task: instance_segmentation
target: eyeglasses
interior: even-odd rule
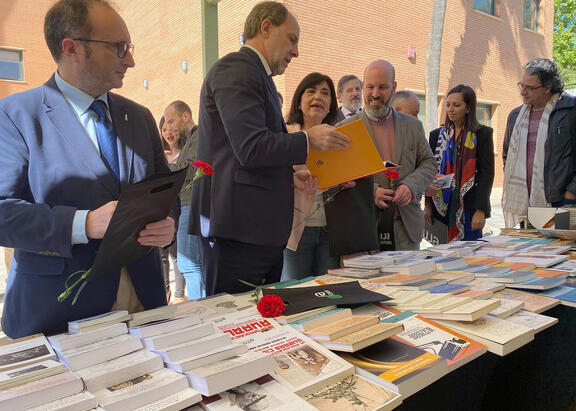
[[[121,59],[125,58],[129,51],[133,56],[134,50],[134,44],[123,41],[119,42],[113,42],[97,40],[88,39],[80,38],[74,38],[73,40],[77,41],[98,43],[110,45],[116,47],[117,55]]]
[[[515,85],[517,85],[518,89],[522,91],[525,90],[529,91],[533,91],[542,87],[543,87],[543,85],[535,86],[528,86],[522,83],[523,82],[519,82]]]

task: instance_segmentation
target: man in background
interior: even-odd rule
[[[184,278],[189,299],[197,299],[205,296],[204,291],[201,260],[200,256],[198,235],[188,234],[191,194],[191,190],[185,190],[180,194],[181,212],[177,234],[177,241],[178,267]],[[191,163],[197,161],[198,133],[198,127],[193,120],[190,107],[184,102],[179,100],[171,103],[165,110],[164,115],[168,128],[178,135],[181,141],[185,141],[176,163],[175,169],[180,169],[189,166],[184,184],[185,188],[192,180],[196,171]],[[185,298],[178,300],[178,291],[174,303],[182,302]]]
[[[362,91],[360,79],[354,75],[345,75],[338,81],[337,88],[337,98],[341,105],[338,111],[337,122],[341,121],[360,112],[362,101]]]
[[[420,103],[418,98],[413,92],[406,90],[398,91],[391,98],[390,104],[393,109],[398,112],[410,115],[413,117],[417,118],[420,111]]]

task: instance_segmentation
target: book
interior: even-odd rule
[[[531,254],[561,254],[567,252],[571,249],[571,245],[543,245],[537,244],[526,248],[523,252]]]
[[[166,305],[157,308],[143,311],[132,314],[132,318],[128,322],[128,327],[131,328],[151,322],[152,322],[170,319],[175,317],[176,307],[173,305]]]
[[[462,257],[436,257],[431,259],[435,262],[435,269],[438,271],[445,270],[449,270],[457,268],[465,264],[465,259]]]
[[[485,267],[481,269],[477,270],[473,272],[475,278],[481,278],[492,277],[500,275],[505,274],[512,271],[509,267],[497,267],[491,266],[489,267]]]
[[[514,314],[507,318],[508,321],[525,326],[532,329],[537,333],[542,331],[558,323],[558,319],[556,318],[524,310],[520,310],[520,311]]]
[[[487,315],[473,322],[447,321],[441,320],[440,324],[444,325],[476,340],[487,347],[488,351],[501,356],[504,356],[525,345],[534,339],[534,330],[524,326],[512,322]]]
[[[525,310],[537,313],[541,313],[560,304],[560,300],[546,296],[532,294],[517,290],[507,289],[501,291],[495,292],[495,298],[523,301]]]
[[[7,410],[20,410],[35,407],[45,403],[50,402],[79,393],[85,388],[81,379],[73,373],[69,371],[65,372],[38,380],[30,382],[0,391],[0,409]]]
[[[576,289],[571,287],[563,286],[559,286],[554,288],[540,292],[539,296],[545,296],[555,298],[559,300],[561,304],[567,306],[576,307]]]
[[[357,316],[353,315],[353,316],[343,318],[327,324],[311,329],[305,333],[307,336],[317,341],[330,341],[378,323],[379,322],[379,318],[375,316]]]
[[[434,321],[417,314],[410,312],[398,312],[393,316],[382,320],[386,323],[398,323],[404,325],[404,330],[396,335],[396,338],[404,342],[446,359],[448,369],[452,371],[479,357],[487,351],[486,347],[478,342],[455,331],[445,327]]]
[[[392,317],[398,313],[398,311],[387,305],[380,303],[370,303],[357,307],[352,310],[355,315],[369,315],[378,316],[381,322],[383,319]]]
[[[392,265],[388,265],[381,267],[381,272],[386,272],[402,274],[417,275],[424,275],[433,272],[436,268],[435,264],[433,260],[408,260]]]
[[[291,324],[288,325],[301,332],[304,332],[316,327],[322,326],[323,325],[352,315],[351,309],[347,308],[337,308],[332,310],[310,317],[290,323]]]
[[[307,157],[306,166],[314,176],[318,178],[318,184],[320,189],[326,189],[348,181],[354,180],[381,172],[387,169],[379,153],[362,120],[360,119],[337,128],[337,130],[351,138],[350,146],[347,149],[341,150],[322,151],[310,149]],[[346,163],[346,167],[341,166]]]
[[[408,285],[421,282],[424,280],[430,279],[431,275],[421,275],[399,274],[389,274],[383,275],[377,278],[371,279],[370,282],[375,283],[384,284],[390,286],[399,286]]]
[[[5,389],[40,379],[53,375],[59,374],[67,370],[63,364],[53,360],[46,360],[36,363],[30,364],[0,372],[0,389]]]
[[[497,258],[500,257],[507,258],[516,255],[520,250],[508,249],[504,249],[490,248],[488,249],[479,249],[474,251],[474,256],[478,256],[493,257]]]
[[[175,317],[178,317],[186,315],[197,315],[203,320],[210,318],[218,314],[218,311],[204,304],[198,300],[188,300],[180,303],[173,304],[176,308]]]
[[[448,282],[444,280],[427,278],[428,279],[421,280],[417,282],[413,282],[409,284],[399,286],[404,290],[424,291],[436,287],[444,285]]]
[[[153,402],[149,403],[142,407],[136,408],[132,411],[177,411],[182,410],[193,411],[195,408],[188,408],[200,402],[203,396],[198,392],[191,388],[184,388],[184,389]]]
[[[519,311],[524,307],[524,301],[513,300],[499,299],[501,305],[493,311],[490,312],[490,315],[503,319],[507,318],[515,313]]]
[[[372,255],[378,256],[391,257],[394,259],[394,263],[399,263],[410,259],[416,257],[418,250],[392,250],[390,251],[381,251]]]
[[[520,262],[511,262],[503,261],[492,266],[497,267],[505,267],[509,268],[510,271],[530,271],[536,268],[536,266],[534,263]]]
[[[353,278],[371,278],[381,276],[380,268],[364,268],[342,267],[344,268],[328,269],[328,274],[337,276]]]
[[[408,304],[414,301],[430,294],[428,291],[404,291],[404,290],[399,293],[393,295],[391,300],[385,302],[387,305],[396,306],[403,306]]]
[[[182,373],[189,371],[195,368],[201,367],[215,362],[225,360],[242,354],[248,351],[246,344],[239,344],[235,343],[230,345],[213,349],[212,347],[206,347],[203,353],[167,363],[167,368]]]
[[[505,261],[510,262],[522,262],[535,264],[534,265],[539,268],[546,268],[564,261],[569,259],[569,255],[543,254],[534,255],[527,253],[520,253],[513,256],[505,258]]]
[[[98,400],[99,404],[108,411],[122,411],[142,407],[146,405],[188,388],[188,382],[186,376],[167,369],[159,369],[159,370],[106,387],[93,393]]]
[[[158,370],[164,367],[163,359],[157,354],[144,350],[139,350],[132,353],[79,370],[74,372],[82,378],[88,391],[95,392],[110,385],[115,385],[120,383]]]
[[[494,294],[492,291],[476,290],[469,290],[462,293],[458,294],[459,297],[469,297],[473,299],[479,299],[484,300],[489,298],[493,298]]]
[[[133,335],[125,334],[105,340],[96,342],[88,345],[75,348],[57,353],[59,361],[66,365],[70,370],[77,370],[95,365],[99,363],[113,359],[143,348],[143,346],[139,338]]]
[[[56,359],[56,355],[54,351],[45,336],[41,334],[34,335],[0,343],[0,371],[5,371],[10,369],[17,368],[50,359]]]
[[[461,273],[445,272],[436,272],[432,275],[431,279],[438,280],[444,280],[449,283],[453,283],[464,284],[474,280],[474,275],[472,274]]]
[[[551,269],[560,270],[568,272],[569,277],[570,276],[576,276],[576,260],[574,259],[569,259],[550,267]]]
[[[267,410],[284,411],[317,410],[313,406],[309,405],[306,401],[276,381],[270,375],[266,375],[251,382],[234,387],[218,394],[202,398],[202,407],[206,410],[212,410],[216,411],[225,410]]]
[[[495,283],[487,281],[481,281],[475,280],[467,284],[470,286],[470,290],[477,290],[494,292],[502,290],[506,288],[506,285],[502,283]]]
[[[526,248],[531,246],[533,244],[529,241],[507,241],[499,242],[495,241],[491,241],[485,243],[482,247],[483,250],[493,249],[516,250],[526,249]]]
[[[343,258],[342,262],[344,267],[358,268],[373,269],[378,268],[392,264],[396,263],[392,256],[380,255],[375,255],[365,255],[357,256],[350,258]]]
[[[87,345],[110,338],[128,333],[128,329],[126,323],[121,322],[100,328],[91,332],[75,333],[63,333],[47,337],[52,347],[58,351],[63,351]]]
[[[142,339],[143,345],[148,349],[152,351],[159,350],[171,346],[193,341],[214,334],[216,330],[212,322],[208,322],[168,333]]]
[[[453,296],[452,294],[446,293],[427,293],[417,298],[405,303],[398,305],[398,308],[404,311],[409,310],[413,310],[417,311],[418,309],[430,306],[441,302]]]
[[[388,324],[378,323],[335,339],[327,341],[318,341],[321,345],[333,351],[351,352],[355,352],[392,336],[403,330],[403,326],[400,324]]]
[[[189,371],[185,374],[191,386],[196,390],[206,396],[211,396],[223,392],[239,385],[247,383],[272,372],[276,367],[276,362],[273,356],[259,352],[249,351],[245,353],[229,359],[212,363]]]
[[[414,346],[405,343],[395,337],[391,337],[354,353],[340,353],[342,358],[356,366],[356,371],[359,375],[396,392],[406,398],[445,375],[448,371],[447,364],[445,359]]]
[[[319,411],[379,411],[392,410],[402,403],[402,398],[399,394],[380,385],[372,382],[356,374],[354,374],[344,379],[324,387],[315,392],[308,395],[303,398]]]
[[[227,334],[219,332],[201,338],[180,344],[159,349],[153,351],[161,356],[165,362],[176,362],[191,357],[197,356],[211,350],[227,347],[231,344],[231,337]]]
[[[76,410],[80,411],[85,410],[90,410],[98,407],[98,402],[95,396],[89,392],[85,391],[62,398],[30,408],[26,411],[72,411]]]
[[[528,271],[510,271],[503,274],[482,278],[484,277],[477,278],[478,281],[486,281],[496,283],[502,283],[507,284],[518,283],[528,281],[536,278],[536,274],[532,272]]]
[[[166,319],[153,322],[134,327],[129,328],[129,333],[136,336],[143,338],[151,337],[172,332],[196,325],[200,324],[200,317],[197,315],[187,315],[182,317]]]
[[[452,296],[435,303],[419,307],[417,310],[420,313],[441,313],[453,309],[474,300],[468,297]]]
[[[505,260],[502,258],[494,257],[472,256],[467,256],[469,257],[464,257],[466,264],[473,265],[491,266],[502,262]]]
[[[536,273],[536,276],[540,278],[564,278],[568,277],[569,272],[559,270],[551,269],[533,269],[532,272]]]
[[[340,305],[351,304],[358,304],[381,301],[386,299],[386,297],[363,288],[358,281],[354,281],[345,283],[305,287],[281,289],[277,290],[263,289],[262,291],[264,295],[277,295],[282,299],[286,306],[285,316],[298,313],[316,308],[327,306],[331,306],[336,303]]]
[[[470,288],[469,285],[464,284],[448,283],[449,284],[445,284],[434,287],[428,289],[428,292],[433,293],[441,293],[458,294],[462,292],[466,291]]]
[[[506,284],[508,288],[528,289],[535,290],[548,290],[555,287],[559,286],[565,283],[565,277],[555,278],[543,278],[537,277],[537,278],[522,282]]]
[[[125,321],[129,320],[131,317],[127,310],[121,310],[119,311],[114,311],[78,320],[69,322],[68,325],[69,332],[85,332],[87,331],[105,327]]]
[[[440,312],[425,312],[421,313],[424,317],[432,319],[439,319],[461,321],[474,321],[491,312],[498,308],[501,305],[500,300],[492,299],[487,300],[473,300],[446,311]]]

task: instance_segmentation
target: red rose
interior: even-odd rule
[[[399,172],[398,172],[394,170],[389,170],[385,172],[385,176],[389,179],[398,179],[399,177]]]
[[[205,176],[206,175],[214,175],[214,171],[211,165],[203,161],[199,160],[192,163],[192,164],[194,167],[201,168]]]
[[[263,317],[277,317],[281,315],[286,311],[286,307],[282,300],[279,296],[270,294],[262,297],[260,301],[258,302],[257,307],[258,310]]]

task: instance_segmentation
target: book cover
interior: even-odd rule
[[[0,371],[3,371],[51,359],[56,359],[56,355],[53,349],[44,335],[40,334],[36,334],[31,336],[25,337],[0,344]]]
[[[510,262],[519,262],[530,263],[534,264],[537,268],[546,268],[564,261],[569,259],[569,255],[561,255],[549,254],[547,255],[543,254],[535,255],[527,253],[520,253],[513,256],[505,258],[505,261]]]
[[[516,323],[532,329],[537,333],[554,325],[558,323],[558,319],[556,318],[524,310],[520,310],[520,311],[514,314],[507,318],[508,321]]]
[[[128,329],[126,323],[116,323],[91,332],[81,333],[63,333],[47,337],[49,342],[55,350],[61,351],[68,350],[81,346],[88,345],[92,343],[128,333]]]
[[[494,263],[494,267],[505,267],[509,268],[510,271],[530,271],[537,267],[536,266],[536,265],[532,263],[520,262],[514,262],[502,261],[502,262],[495,264]]]
[[[227,347],[231,345],[231,339],[229,335],[225,333],[218,332],[208,336],[176,345],[162,348],[153,351],[161,356],[165,362],[175,362],[183,360],[190,357],[194,357],[205,353],[211,350]]]
[[[555,277],[551,278],[537,278],[530,280],[522,282],[506,284],[508,288],[528,289],[539,290],[548,290],[561,285],[565,283],[565,278],[562,277],[558,278]]]
[[[388,324],[378,323],[329,341],[318,341],[321,345],[333,351],[354,352],[364,348],[377,342],[381,341],[394,335],[403,330],[403,326],[400,324]]]
[[[379,283],[391,286],[395,286],[408,285],[421,282],[424,280],[430,279],[430,275],[421,275],[399,274],[391,274],[387,275],[384,275],[380,277],[372,279],[371,280],[372,283]]]
[[[444,293],[457,294],[465,291],[469,289],[470,288],[468,285],[464,284],[449,283],[447,284],[446,284],[434,287],[428,289],[428,292],[433,293]]]
[[[135,327],[152,322],[171,319],[175,317],[176,307],[172,305],[166,305],[156,308],[152,309],[134,313],[133,312],[132,317],[128,322],[128,328]]]
[[[53,360],[47,360],[0,372],[0,390],[33,381],[53,375],[59,374],[67,370],[63,364]]]
[[[168,333],[197,325],[202,321],[198,315],[187,315],[182,317],[165,319],[147,323],[142,325],[129,328],[129,333],[137,336],[141,338],[146,338]]]
[[[321,411],[362,411],[391,410],[401,404],[402,400],[400,395],[393,391],[372,382],[356,374],[322,388],[317,391],[306,396],[304,399],[317,409]]]
[[[487,300],[472,300],[458,306],[442,312],[423,312],[422,315],[428,318],[435,319],[441,319],[461,321],[474,321],[498,308],[501,305],[500,300],[492,299]]]
[[[315,408],[309,405],[306,401],[283,386],[275,380],[270,375],[266,375],[253,381],[227,390],[221,393],[211,396],[202,398],[202,406],[207,410],[213,411],[228,410],[262,410],[287,411],[314,410]]]
[[[524,310],[531,311],[531,312],[540,313],[560,304],[559,299],[548,297],[548,296],[532,294],[516,290],[506,289],[501,291],[495,292],[495,297],[503,299],[523,301],[524,303]]]
[[[267,295],[271,294],[279,296],[283,300],[287,307],[284,315],[288,315],[310,310],[316,308],[333,305],[360,304],[372,302],[385,301],[388,297],[365,289],[356,281],[344,283],[328,285],[274,290],[275,289],[264,289],[262,294]]]
[[[492,315],[502,319],[506,318],[521,310],[524,306],[524,302],[522,301],[513,300],[499,299],[501,305],[494,310],[489,313]]]
[[[180,360],[169,361],[167,364],[167,368],[182,373],[207,365],[214,362],[224,360],[243,354],[249,350],[245,344],[229,344],[231,345],[216,348],[206,347],[206,351],[197,355],[184,358]]]
[[[536,276],[542,278],[560,278],[560,277],[564,278],[568,276],[570,274],[566,271],[564,271],[553,269],[533,269],[532,272],[536,273]]]
[[[332,310],[290,323],[289,325],[301,332],[306,331],[311,329],[328,323],[343,318],[351,316],[353,314],[349,308],[337,308]]]
[[[310,149],[308,154],[306,163],[307,167],[314,176],[319,179],[319,189],[326,189],[348,181],[354,180],[381,172],[387,169],[362,120],[359,119],[336,129],[351,138],[350,148],[342,150],[319,151],[319,150]],[[346,163],[346,167],[341,166]]]
[[[203,396],[197,391],[191,388],[186,388],[154,402],[149,403],[142,407],[133,409],[133,411],[177,411],[179,410],[194,411],[197,409],[192,405],[199,403]],[[198,411],[202,410],[199,406]]]
[[[393,265],[389,265],[381,267],[381,272],[386,272],[402,274],[417,275],[423,275],[428,274],[436,270],[435,264],[433,260],[422,260],[418,259],[416,260],[407,260]]]
[[[487,350],[485,346],[474,340],[424,317],[410,312],[403,312],[382,321],[387,322],[393,322],[403,324],[404,330],[395,336],[404,342],[446,359],[448,367],[451,371],[458,368],[485,353]]]
[[[62,398],[30,408],[26,411],[60,411],[83,410],[90,410],[98,407],[98,402],[95,396],[88,392],[84,391],[73,395]]]
[[[107,323],[111,324],[121,322],[125,320],[130,318],[127,310],[121,310],[119,311],[114,311],[90,317],[79,320],[69,322],[68,324],[69,330],[79,330],[86,327],[90,327],[98,324]]]
[[[141,339],[145,347],[150,350],[157,350],[171,346],[193,341],[214,334],[216,330],[212,322],[208,322],[168,333]]]
[[[392,256],[378,255],[362,255],[357,257],[347,258],[343,258],[343,263],[344,267],[361,268],[379,268],[387,265],[394,264],[394,259]]]

